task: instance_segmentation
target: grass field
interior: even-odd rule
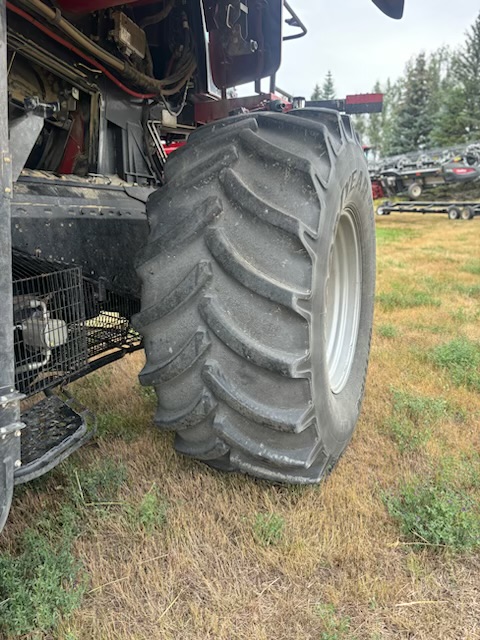
[[[222,475],[172,452],[171,437],[150,427],[155,399],[138,385],[136,374],[143,361],[140,353],[72,385],[71,390],[99,416],[99,434],[95,441],[47,476],[17,491],[9,522],[0,540],[0,637],[51,638],[65,640],[205,640],[377,640],[384,639],[467,640],[480,639],[480,219],[452,222],[446,216],[394,215],[377,219],[378,257],[377,302],[370,369],[362,415],[350,447],[328,480],[318,487],[298,488],[274,486],[238,475]]]

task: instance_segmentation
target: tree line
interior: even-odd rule
[[[464,43],[455,50],[443,46],[429,55],[423,51],[410,59],[406,65],[404,75],[394,82],[376,83],[371,91],[384,94],[383,113],[354,116],[356,127],[364,142],[376,148],[384,156],[399,154],[422,149],[455,145],[480,140],[480,12],[473,25],[466,31]],[[322,86],[317,84],[311,99],[330,99],[335,96],[334,81],[330,70]]]

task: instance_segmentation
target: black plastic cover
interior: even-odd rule
[[[374,4],[384,13],[388,16],[395,19],[401,19],[403,15],[404,7],[404,0],[373,0]]]
[[[205,2],[206,8],[207,29],[209,33],[209,50],[213,79],[218,88],[224,88],[236,86],[274,75],[280,66],[281,58],[283,0],[272,0],[268,3],[249,3],[244,25],[235,33],[235,25],[231,25],[226,13],[233,3],[228,3],[223,0]]]

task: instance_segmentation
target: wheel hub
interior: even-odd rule
[[[341,213],[331,254],[326,294],[326,324],[327,368],[332,392],[338,394],[343,390],[351,370],[355,352],[360,318],[361,298],[361,254],[357,221],[353,210],[347,208]]]

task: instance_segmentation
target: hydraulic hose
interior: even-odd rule
[[[59,10],[52,9],[39,0],[21,0],[21,3],[31,7],[49,23],[57,28],[79,45],[86,51],[118,72],[123,73],[126,64],[91,41],[81,32],[77,29],[69,22],[63,18]]]
[[[189,79],[196,67],[196,62],[193,55],[189,56],[181,69],[169,77],[161,80],[150,77],[139,71],[128,63],[122,61],[91,41],[68,21],[63,18],[59,10],[51,9],[39,0],[21,0],[22,4],[32,7],[38,13],[96,59],[101,61],[135,84],[149,91],[154,92],[154,95],[172,95],[178,91],[177,86],[182,87]],[[44,26],[33,18],[33,24],[52,37],[54,32]],[[7,1],[7,6],[14,11],[19,8]],[[165,89],[174,83],[174,88]],[[21,14],[25,14],[32,18],[26,11]],[[60,42],[57,37],[53,38]],[[66,42],[62,40],[62,45]],[[85,58],[85,53],[81,56]],[[15,13],[19,13],[20,9]]]
[[[102,65],[98,63],[98,61],[84,53],[72,44],[62,38],[39,22],[29,14],[24,11],[7,0],[6,5],[8,9],[25,19],[48,36],[80,57],[100,71],[120,88],[125,92],[133,97],[140,99],[148,99],[158,97],[158,94],[154,93],[145,94],[137,92],[129,88],[122,83]]]
[[[145,17],[140,23],[140,27],[144,28],[148,26],[156,24],[165,19],[169,14],[175,4],[175,0],[169,0],[162,10],[152,15]]]

